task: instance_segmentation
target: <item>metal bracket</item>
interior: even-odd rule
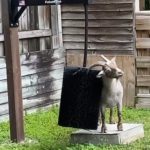
[[[19,19],[20,17],[27,7],[28,6],[22,6],[18,11],[18,7],[14,6],[11,4],[10,11],[10,27],[18,27],[19,25]]]
[[[42,0],[38,1],[34,0],[26,0],[22,1],[25,3],[21,3],[21,0],[7,0],[9,1],[9,5],[10,21],[10,27],[18,27],[19,25],[18,21],[20,17],[27,7],[27,6],[31,6],[44,5],[56,5],[61,3],[61,0]],[[18,7],[20,7],[19,11],[18,8]]]

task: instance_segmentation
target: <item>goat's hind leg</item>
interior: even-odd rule
[[[115,124],[115,121],[113,121],[113,108],[110,108],[110,114],[109,123],[111,124]]]
[[[100,110],[101,110],[101,114],[102,122],[101,133],[106,133],[107,127],[106,129],[105,118],[105,107],[103,105]]]
[[[122,107],[119,103],[117,106],[118,116],[118,124],[117,125],[118,131],[123,131],[122,118]]]

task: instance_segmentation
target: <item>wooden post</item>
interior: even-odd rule
[[[140,10],[140,2],[139,1],[141,0],[135,0],[135,12],[139,12]]]
[[[61,12],[60,12],[61,10],[59,5],[52,5],[51,8],[51,21],[52,37],[52,49],[56,49],[60,47],[62,47],[62,42],[63,44],[62,40],[62,36],[61,21]]]
[[[4,35],[5,43],[4,41],[6,59],[7,71],[8,94],[9,108],[10,128],[10,132],[11,140],[14,142],[20,142],[24,140],[24,135],[23,118],[22,95],[21,76],[20,65],[19,44],[18,35],[18,27],[10,27],[9,24],[9,0],[2,0],[2,19],[3,23]]]

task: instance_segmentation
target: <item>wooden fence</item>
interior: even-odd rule
[[[136,29],[137,33],[136,46],[137,50],[136,65],[136,107],[141,108],[150,108],[150,37],[150,13],[149,11],[145,11],[143,12],[137,12],[136,15]]]
[[[57,102],[60,98],[60,96],[63,72],[64,56],[64,50],[61,46],[61,40],[59,35],[61,35],[61,29],[59,25],[60,21],[60,10],[58,6],[40,6],[36,7],[28,7],[26,11],[22,15],[19,21],[19,36],[20,42],[19,40],[20,56],[21,66],[22,84],[22,88],[24,108],[25,112],[33,111],[37,108],[45,107]],[[0,120],[3,120],[8,114],[8,103],[7,86],[6,65],[5,61],[4,40],[2,22],[2,20],[1,7],[0,9]],[[0,1],[0,8],[1,6],[1,1]]]

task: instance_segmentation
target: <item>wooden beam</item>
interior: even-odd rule
[[[18,32],[18,35],[20,40],[32,38],[36,38],[47,37],[51,36],[51,30],[49,29],[44,29],[40,30],[37,30],[23,31]],[[4,35],[2,34],[0,34],[0,42],[4,42]]]
[[[143,15],[138,15],[137,13],[136,18],[136,30],[150,30],[150,11],[149,13],[148,11],[147,16],[144,12]]]
[[[150,75],[138,75],[137,78],[137,86],[141,86],[148,87],[150,86]]]
[[[23,116],[23,112],[22,97],[21,78],[20,63],[19,48],[18,31],[18,27],[10,28],[9,23],[9,1],[7,0],[2,0],[2,12],[3,24],[4,30],[5,45],[6,62],[7,70],[7,74],[8,94],[9,109],[10,127],[10,132],[11,140],[14,142],[19,142],[24,141],[24,135]]]
[[[58,19],[58,6],[56,5],[52,5],[51,8],[51,22],[52,36],[52,49],[56,49],[60,47],[59,34]]]
[[[143,48],[148,49],[150,48],[150,38],[137,38],[136,41],[136,48],[141,49],[145,49]]]
[[[138,56],[136,59],[136,67],[139,68],[150,68],[150,57],[148,56]]]
[[[140,10],[140,5],[139,0],[135,0],[135,12],[139,12]]]

